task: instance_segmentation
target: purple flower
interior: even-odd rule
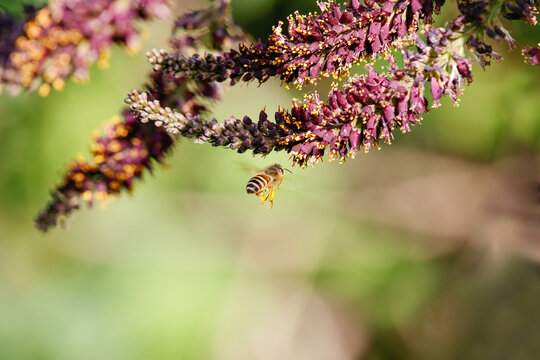
[[[321,14],[305,15],[296,14],[288,17],[287,35],[283,34],[282,22],[273,28],[273,32],[264,43],[249,44],[240,44],[239,50],[232,50],[224,54],[186,57],[183,53],[163,53],[160,59],[149,57],[155,69],[178,74],[194,74],[205,80],[220,82],[231,79],[231,85],[239,81],[249,81],[256,79],[261,83],[272,77],[278,77],[286,83],[293,82],[299,86],[306,84],[316,83],[321,76],[334,76],[338,78],[348,73],[351,66],[365,58],[373,58],[378,54],[388,50],[408,33],[413,33],[417,30],[419,17],[431,19],[432,5],[424,6],[418,2],[405,0],[397,3],[389,0],[380,4],[367,2],[365,7],[352,0],[344,9],[333,1],[319,2]],[[193,14],[192,18],[197,19],[197,14]]]
[[[442,95],[444,90],[440,85],[437,78],[433,77],[431,79],[430,85],[430,89],[434,103],[433,107],[437,107],[440,106],[440,101],[439,101]]]
[[[323,102],[317,93],[306,95],[303,101],[293,101],[290,110],[279,108],[274,115],[274,121],[270,121],[266,112],[262,110],[256,123],[246,116],[241,120],[233,117],[225,122],[207,121],[200,116],[178,111],[163,105],[148,92],[132,91],[126,101],[143,122],[153,122],[176,136],[192,138],[199,143],[207,142],[215,146],[226,146],[241,152],[251,150],[255,154],[267,154],[273,151],[284,150],[290,154],[293,162],[302,166],[315,163],[322,159],[327,148],[331,159],[342,161],[353,156],[360,150],[368,151],[372,147],[380,147],[380,142],[389,143],[393,140],[393,130],[398,127],[404,132],[409,131],[411,125],[419,123],[428,106],[427,101],[423,95],[427,80],[431,79],[430,88],[437,107],[442,94],[448,94],[456,103],[465,79],[469,80],[470,70],[468,62],[459,56],[448,56],[449,49],[454,49],[461,41],[461,34],[448,29],[426,27],[428,41],[424,44],[418,36],[416,50],[404,49],[407,60],[403,69],[395,68],[386,73],[377,73],[370,67],[367,75],[352,76],[342,90],[335,84],[330,91],[327,102]],[[396,63],[391,58],[389,64]]]

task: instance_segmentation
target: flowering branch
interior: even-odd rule
[[[92,147],[93,162],[77,161],[70,168],[62,184],[53,192],[53,200],[35,221],[43,231],[56,224],[58,218],[79,207],[81,202],[117,194],[123,189],[131,190],[134,179],[150,168],[152,159],[160,162],[175,140],[182,137],[193,138],[196,142],[228,147],[239,152],[251,151],[255,154],[266,155],[273,151],[287,151],[294,162],[302,166],[318,163],[327,152],[330,158],[342,161],[356,154],[392,141],[395,128],[405,133],[418,123],[429,109],[439,107],[442,96],[447,96],[457,105],[465,84],[472,82],[471,68],[474,60],[484,67],[493,59],[500,60],[501,56],[487,43],[488,39],[506,41],[512,50],[516,43],[501,23],[501,17],[536,25],[536,0],[458,0],[461,15],[443,27],[431,27],[432,14],[439,12],[444,1],[420,0],[350,1],[344,7],[332,1],[319,3],[320,14],[301,15],[297,13],[288,19],[288,35],[282,34],[282,24],[278,24],[265,42],[250,44],[230,18],[228,1],[220,0],[208,9],[188,13],[176,21],[170,50],[153,50],[147,54],[155,70],[146,89],[130,91],[126,100],[131,112],[123,112],[124,120],[111,125]],[[272,77],[299,86],[315,83],[323,76],[345,77],[354,64],[364,61],[370,62],[383,57],[388,63],[383,72],[376,72],[371,64],[367,64],[367,74],[351,76],[344,85],[334,83],[325,101],[317,92],[305,95],[302,101],[294,99],[289,109],[278,108],[271,119],[263,107],[256,122],[245,116],[241,119],[233,117],[223,122],[205,119],[208,101],[220,98],[220,84],[229,79],[231,84],[256,79],[261,83]],[[538,50],[526,47],[522,52],[530,64],[538,64]],[[399,50],[401,58],[395,58],[391,50]],[[424,95],[428,90],[431,96],[432,105]]]

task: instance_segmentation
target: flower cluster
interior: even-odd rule
[[[215,55],[209,54],[188,56],[180,52],[169,53],[165,51],[153,52],[149,59],[155,69],[217,82],[221,82],[230,79],[232,83],[256,79],[261,83],[272,77],[278,77],[286,83],[294,82],[299,86],[314,83],[322,76],[332,76],[339,78],[347,74],[351,67],[364,59],[370,59],[397,45],[410,33],[416,33],[420,17],[430,23],[434,7],[432,0],[422,2],[418,0],[384,1],[365,0],[365,7],[357,0],[351,0],[347,6],[343,7],[332,0],[328,2],[319,2],[320,14],[301,15],[297,13],[288,18],[287,36],[283,34],[282,23],[275,27],[265,43],[241,44],[238,51],[232,50],[227,53]],[[438,12],[445,0],[435,0],[435,11]]]
[[[96,136],[91,146],[92,160],[88,161],[80,157],[69,166],[62,182],[51,194],[53,198],[34,220],[39,230],[46,231],[76,210],[85,202],[92,206],[95,199],[103,201],[126,190],[132,191],[134,180],[141,177],[145,171],[150,169],[154,161],[161,162],[173,144],[173,138],[163,129],[158,129],[152,124],[144,124],[133,114],[126,110],[121,116],[105,127],[101,136]],[[203,21],[193,22],[193,12],[179,19],[175,25],[170,43],[178,50],[187,51],[196,51],[204,39],[209,39],[209,50],[221,49],[228,44],[236,44],[247,39],[232,22],[225,7],[219,6],[222,10],[208,9]],[[163,103],[190,114],[198,114],[206,110],[206,101],[220,98],[220,86],[203,81],[196,81],[183,77],[178,77],[160,72],[153,72],[145,89],[155,98]]]
[[[540,44],[538,44],[536,48],[530,47],[526,47],[522,50],[522,54],[525,58],[525,62],[531,65],[539,65],[540,63]]]
[[[490,2],[483,0],[462,0],[458,2],[459,9],[464,18],[464,22],[469,25],[472,34],[469,38],[468,44],[480,65],[484,67],[490,64],[492,59],[499,61],[503,58],[489,45],[483,39],[485,35],[494,40],[505,40],[508,45],[509,49],[513,49],[516,44],[510,33],[502,24],[500,17],[504,17],[510,20],[521,20],[533,26],[537,24],[536,16],[538,15],[536,4],[538,0],[510,0],[503,3],[495,2]]]
[[[141,177],[144,170],[151,168],[152,160],[161,161],[165,153],[172,146],[172,140],[165,131],[155,130],[143,125],[130,114],[124,114],[124,122],[118,116],[109,124],[105,128],[102,136],[98,136],[91,147],[92,161],[88,161],[81,156],[70,165],[61,185],[56,188],[51,194],[53,200],[35,219],[36,225],[40,230],[45,231],[51,226],[56,225],[59,218],[69,215],[73,210],[79,209],[83,200],[92,205],[94,198],[104,202],[109,196],[119,194],[122,189],[131,190],[135,179]]]
[[[294,162],[302,166],[319,161],[328,148],[331,159],[337,158],[341,161],[350,156],[354,156],[359,149],[367,151],[373,146],[379,147],[379,140],[389,144],[392,139],[392,131],[397,127],[403,132],[410,131],[410,126],[419,122],[427,108],[427,101],[423,94],[426,83],[430,82],[430,88],[435,107],[439,106],[439,100],[444,93],[456,103],[465,80],[471,82],[470,63],[458,53],[463,46],[461,35],[464,27],[463,18],[459,18],[447,29],[425,26],[426,43],[416,36],[416,52],[410,48],[404,49],[404,68],[400,69],[395,66],[395,61],[389,60],[395,67],[386,74],[380,74],[369,68],[369,74],[352,77],[341,91],[337,85],[333,86],[326,103],[322,101],[317,93],[305,96],[304,101],[293,101],[291,110],[279,109],[275,114],[275,122],[269,121],[266,112],[262,111],[256,124],[247,116],[241,120],[232,118],[224,122],[205,121],[200,117],[178,112],[168,107],[163,107],[158,100],[149,98],[149,93],[134,91],[128,95],[127,103],[143,122],[153,121],[156,126],[165,128],[171,134],[194,138],[198,142],[208,142],[215,146],[227,146],[240,152],[251,150],[256,154],[267,154],[272,151],[283,150],[289,152]]]
[[[504,7],[502,10],[504,17],[510,20],[521,20],[533,26],[537,25],[537,20],[536,18],[538,14],[538,0],[515,0],[505,2]]]
[[[162,18],[168,14],[167,0],[131,0],[127,2],[118,0],[58,0],[36,12],[34,17],[26,21],[22,32],[14,39],[11,32],[5,35],[6,48],[0,49],[10,60],[0,63],[0,83],[7,84],[14,93],[21,88],[39,88],[39,94],[45,96],[50,92],[51,86],[57,90],[62,90],[68,77],[73,76],[74,80],[81,81],[88,79],[89,66],[94,63],[103,68],[108,65],[109,49],[113,43],[124,45],[131,51],[136,51],[140,31],[135,26],[135,21],[158,17]]]
[[[500,18],[501,16],[509,20],[521,20],[534,27],[537,23],[536,15],[538,15],[537,4],[537,0],[510,0],[499,2],[492,2],[484,0],[460,0],[458,3],[459,10],[465,17],[465,23],[474,24],[476,28],[483,28],[487,30],[491,29],[492,33],[504,38],[510,34],[497,31],[496,26],[500,26]]]

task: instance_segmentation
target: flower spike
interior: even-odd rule
[[[257,79],[261,84],[271,77],[279,77],[284,83],[294,83],[299,86],[316,83],[321,77],[333,76],[338,79],[346,75],[353,65],[364,60],[368,61],[400,44],[411,33],[416,32],[420,18],[430,23],[433,10],[432,0],[421,3],[417,0],[388,0],[383,2],[367,1],[365,7],[357,1],[351,1],[344,7],[332,1],[318,3],[320,14],[301,15],[296,13],[288,18],[287,35],[283,34],[283,24],[279,22],[265,43],[240,44],[239,49],[216,55],[211,54],[187,56],[181,52],[171,53],[164,51],[158,57],[151,53],[149,60],[156,71],[161,70],[179,75],[188,74],[204,80],[220,82],[230,80],[231,84]],[[443,2],[438,1],[436,10],[440,9]]]

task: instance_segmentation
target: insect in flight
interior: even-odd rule
[[[261,171],[250,179],[247,184],[246,188],[247,194],[254,194],[260,198],[262,205],[268,198],[271,208],[273,205],[273,201],[277,192],[273,189],[275,184],[278,190],[281,184],[285,170],[291,171],[283,168],[280,164],[275,164],[268,167]],[[265,194],[268,189],[269,193]]]

